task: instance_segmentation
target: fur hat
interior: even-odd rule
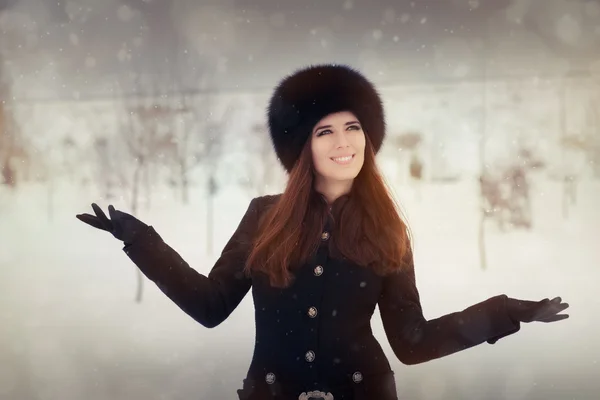
[[[361,73],[351,67],[340,65],[325,64],[303,68],[284,78],[275,89],[268,107],[268,122],[270,135],[276,154],[286,170],[290,172],[298,158],[316,123],[329,114],[342,111],[352,112],[358,119],[374,147],[374,152],[378,152],[385,136],[385,126],[383,105],[377,90]]]

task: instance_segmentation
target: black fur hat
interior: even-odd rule
[[[379,95],[373,84],[355,69],[342,65],[325,64],[312,66],[301,69],[283,79],[275,89],[268,107],[268,122],[270,134],[275,151],[285,169],[290,172],[298,158],[316,123],[328,114],[347,110],[357,116],[365,133],[373,144],[375,152],[379,151],[385,136],[385,125],[383,105]]]

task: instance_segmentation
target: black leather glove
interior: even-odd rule
[[[536,321],[548,323],[562,320],[568,318],[569,314],[559,314],[570,306],[568,303],[562,303],[561,297],[557,297],[551,300],[547,298],[540,301],[531,301],[507,298],[506,303],[507,312],[510,319],[514,322],[516,326],[515,330],[487,340],[488,343],[493,344],[502,338],[518,331],[520,328],[520,322],[528,323]]]
[[[111,204],[108,208],[110,220],[104,213],[97,204],[92,203],[92,207],[96,215],[84,214],[77,214],[76,217],[83,222],[96,228],[110,232],[116,238],[122,241],[126,244],[132,244],[139,235],[148,229],[148,225],[142,222],[131,215],[115,209]]]
[[[565,319],[570,316],[567,314],[558,314],[569,307],[569,303],[562,303],[561,297],[557,297],[551,300],[547,298],[537,302],[531,301],[508,298],[507,301],[507,310],[510,318],[516,322],[523,322],[528,323],[536,321],[543,322],[553,322]]]

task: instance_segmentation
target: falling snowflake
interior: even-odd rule
[[[559,18],[556,24],[556,33],[559,39],[565,43],[573,45],[576,45],[582,34],[582,29],[579,21],[569,14],[566,14]]]
[[[127,5],[122,5],[118,8],[117,13],[118,19],[124,22],[130,22],[134,15],[134,11]]]
[[[89,68],[92,68],[96,66],[96,60],[94,57],[88,56],[85,60],[85,66]]]
[[[384,22],[389,23],[394,23],[396,18],[396,14],[394,9],[392,8],[387,8],[384,12],[383,18]]]
[[[119,61],[123,62],[131,60],[131,53],[128,48],[125,42],[122,47],[117,54],[117,57]]]
[[[275,27],[280,28],[285,26],[286,19],[284,14],[280,12],[276,13],[273,13],[269,18],[270,23]]]
[[[584,6],[585,14],[591,17],[599,17],[600,15],[600,6],[597,2],[587,1]]]

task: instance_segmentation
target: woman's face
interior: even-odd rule
[[[365,136],[360,123],[354,114],[350,112],[339,112],[328,115],[319,121],[313,128],[311,144],[312,158],[316,174],[317,185],[322,185],[346,183],[350,185],[361,169],[364,163],[365,141]]]

